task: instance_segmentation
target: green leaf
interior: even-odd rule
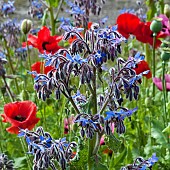
[[[22,157],[14,158],[14,168],[21,168],[25,166],[26,166],[26,156]]]
[[[114,151],[115,152],[117,152],[120,146],[120,140],[119,140],[112,134],[110,135],[105,138],[106,144],[109,148],[110,149]]]
[[[162,132],[163,128],[162,127],[162,122],[161,122],[157,120],[153,120],[152,122],[153,126],[151,130],[151,136],[156,139],[157,143],[162,144],[166,144],[167,142],[167,140],[165,136]]]
[[[170,133],[170,122],[167,127],[165,129],[164,128],[162,132],[165,133],[163,132]]]
[[[117,157],[114,157],[112,154],[112,157],[109,167],[112,168],[114,167],[116,170],[120,168],[121,167],[121,163],[125,161],[124,160],[126,156],[127,152],[127,148],[125,148],[123,152],[119,153]]]
[[[107,166],[104,165],[100,163],[97,164],[96,162],[94,165],[94,169],[92,170],[108,170]]]
[[[58,6],[59,0],[47,0],[48,3],[49,1],[50,6],[54,7],[55,8]]]

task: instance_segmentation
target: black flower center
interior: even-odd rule
[[[14,117],[14,119],[21,122],[25,120],[26,120],[26,118],[21,116],[22,115],[18,115]]]
[[[42,44],[42,48],[45,50],[47,50],[45,46],[50,43],[48,42],[43,42]]]

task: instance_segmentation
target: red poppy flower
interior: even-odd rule
[[[4,118],[3,122],[9,122],[11,125],[12,126],[6,129],[9,133],[15,134],[18,134],[19,132],[19,128],[32,130],[36,124],[37,124],[40,119],[36,117],[36,106],[33,102],[29,101],[20,101],[22,102],[17,102],[9,103],[4,106],[4,114],[0,115]]]
[[[133,14],[128,13],[124,13],[124,14],[119,15],[117,19],[117,22],[116,22],[118,26],[118,28],[117,29],[120,34],[121,34],[127,39],[129,38],[130,34],[134,34],[134,33],[138,27],[140,20],[138,17]]]
[[[150,29],[150,26],[151,22],[145,22],[147,23],[141,22],[140,22],[138,26],[138,27],[134,33],[134,36],[135,34],[137,40],[144,43],[148,43],[153,46],[153,33]],[[160,46],[161,45],[161,41],[157,38],[159,38],[157,35],[156,40],[155,48],[156,46],[156,48]]]
[[[148,79],[152,77],[152,74],[149,67],[147,62],[143,60],[144,61],[140,61],[136,66],[136,68],[133,68],[136,72],[137,75],[145,71],[149,70],[150,71],[146,74],[143,75]]]
[[[45,68],[44,63],[45,62],[41,62],[39,61],[31,65],[31,69],[32,71],[36,71],[38,73],[42,73],[46,74],[53,69],[55,69],[51,66],[46,66]]]
[[[61,41],[63,37],[61,36],[56,36],[58,35],[52,36],[50,36],[50,31],[47,27],[43,26],[45,27],[42,27],[40,31],[38,32],[38,36],[37,36],[30,34],[28,36],[28,40],[27,38],[28,45],[31,45],[39,50],[40,53],[44,53],[44,51],[47,53],[51,53],[53,54],[57,52],[60,48],[60,46],[58,46],[59,41]],[[26,42],[22,44],[24,45],[22,46],[26,46]]]

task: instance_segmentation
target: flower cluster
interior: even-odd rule
[[[11,13],[14,13],[15,10],[14,1],[9,1],[5,3],[4,1],[1,5],[0,3],[0,13],[5,16],[6,16]]]
[[[29,16],[30,14],[32,18],[33,16],[33,18],[36,17],[39,19],[41,19],[43,17],[44,11],[43,4],[38,0],[30,0],[30,7],[28,12]]]
[[[19,42],[19,36],[21,32],[20,29],[20,24],[16,21],[18,20],[14,19],[12,20],[8,20],[0,24],[0,36],[6,40],[9,46],[16,47],[18,46]]]
[[[140,157],[136,158],[136,159],[133,164],[130,164],[125,167],[122,167],[121,170],[134,170],[138,169],[142,170],[151,169],[154,164],[158,161],[158,157],[157,159],[156,154],[153,154],[151,158],[145,160],[144,158]]]
[[[134,35],[138,41],[142,42],[143,43],[148,43],[151,45],[153,45],[153,33],[150,29],[151,22],[142,22],[136,15],[128,13],[124,13],[124,14],[119,15],[117,19],[118,31],[120,33],[127,39],[128,39],[130,35]],[[159,47],[161,43],[162,42],[158,39],[160,38],[164,38],[169,35],[167,32],[165,32],[165,27],[162,28],[164,29],[157,33],[156,39],[156,43],[155,47]],[[165,20],[167,21],[167,19],[164,19],[164,21],[162,21],[164,25],[168,22],[164,22]],[[166,25],[166,31],[167,29],[168,28]],[[160,18],[164,16],[162,16],[161,14]],[[165,18],[165,15],[164,17]]]
[[[73,160],[76,156],[73,153],[73,149],[77,147],[77,146],[76,142],[72,142],[70,143],[66,141],[66,138],[64,138],[57,140],[53,139],[49,133],[44,131],[42,127],[38,127],[35,132],[27,130],[28,129],[25,130],[21,129],[19,135],[18,133],[18,137],[23,137],[25,138],[28,145],[28,153],[34,155],[33,166],[33,170],[38,170],[52,168],[50,169],[56,170],[55,164],[54,161],[57,161],[60,166],[62,170],[65,170],[68,163]]]
[[[0,153],[0,169],[3,170],[1,169],[10,170],[14,170],[14,168],[13,165],[14,167],[13,162],[14,164],[13,160],[9,160],[7,155],[3,154],[5,153]]]
[[[83,26],[83,28],[87,28],[88,23],[89,21],[89,17],[90,13],[94,15],[100,15],[101,9],[101,5],[98,5],[98,4],[97,0],[93,1],[95,0],[87,0],[89,1],[83,0],[74,0],[73,4],[70,0],[66,0],[66,2],[70,8],[70,10],[66,10],[66,12],[67,12],[74,16],[75,21],[76,19],[75,26],[81,27],[79,26]],[[105,2],[105,0],[100,1],[104,4]]]

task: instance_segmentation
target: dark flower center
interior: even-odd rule
[[[18,115],[14,117],[14,119],[21,122],[25,120],[26,120],[26,118],[21,116],[22,115]]]
[[[48,42],[43,42],[42,44],[42,48],[45,50],[47,50],[45,46],[50,43]]]

